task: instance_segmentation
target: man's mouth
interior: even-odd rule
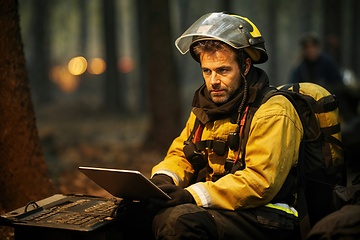
[[[218,89],[214,90],[211,90],[212,95],[213,94],[217,94],[222,93],[225,91],[222,89]]]
[[[217,90],[213,90],[211,91],[216,92],[222,91],[224,90],[218,89]]]

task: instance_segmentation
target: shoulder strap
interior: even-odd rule
[[[193,140],[195,137],[196,132],[198,129],[200,125],[200,120],[196,117],[193,128],[187,140],[188,142],[193,141]]]

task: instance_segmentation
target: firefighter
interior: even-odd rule
[[[167,201],[154,201],[151,208],[157,210],[152,219],[152,231],[155,239],[286,239],[299,237],[297,211],[294,207],[294,193],[291,189],[292,184],[284,184],[292,168],[297,164],[299,148],[303,133],[302,124],[294,108],[287,98],[281,95],[272,97],[258,108],[247,130],[244,126],[249,107],[269,84],[268,76],[264,71],[253,65],[266,62],[268,57],[263,38],[259,30],[248,18],[228,13],[216,12],[204,15],[191,25],[175,42],[177,49],[183,54],[189,52],[195,61],[199,63],[204,82],[195,92],[192,103],[192,110],[184,128],[178,137],[174,139],[164,159],[152,168],[151,180],[172,198]],[[248,134],[246,144],[242,147],[244,133]]]

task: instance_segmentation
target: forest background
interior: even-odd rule
[[[188,55],[182,56],[174,46],[175,39],[203,14],[215,11],[226,11],[248,17],[260,30],[265,40],[269,58],[268,62],[259,66],[267,72],[273,85],[280,85],[288,82],[291,69],[300,61],[299,40],[305,32],[314,32],[319,36],[324,51],[333,57],[342,69],[345,83],[348,87],[348,95],[358,104],[359,97],[360,55],[360,15],[360,2],[355,0],[336,1],[332,0],[278,0],[272,1],[260,0],[94,0],[4,0],[3,7],[8,3],[19,3],[11,11],[18,12],[19,35],[18,39],[22,45],[25,60],[24,79],[29,86],[29,107],[33,109],[35,134],[32,141],[40,141],[36,157],[44,167],[39,169],[49,181],[48,190],[11,203],[1,203],[0,208],[2,212],[22,206],[27,202],[54,193],[78,193],[102,196],[110,196],[76,169],[81,165],[133,169],[139,170],[149,177],[152,166],[162,160],[172,139],[179,134],[189,114],[193,93],[203,82],[198,64]],[[343,131],[352,150],[359,147],[351,134],[357,131],[359,114],[357,108],[351,116],[343,120]],[[16,185],[30,183],[32,175],[25,175]],[[2,164],[10,158],[6,149],[1,149]],[[7,13],[3,11],[0,15],[2,20]],[[15,156],[10,161],[22,161]],[[0,21],[0,27],[5,25],[5,21]],[[3,124],[0,132],[6,132]],[[359,159],[357,153],[351,158]]]

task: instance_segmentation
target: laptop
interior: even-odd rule
[[[107,168],[80,166],[79,170],[83,173],[89,178],[112,195],[119,198],[133,200],[141,200],[153,198],[157,198],[167,200],[172,198],[163,191],[140,172],[135,170],[130,170]]]
[[[114,213],[121,203],[121,199],[138,200],[154,198],[165,199],[172,199],[139,171],[117,169],[90,167],[81,166],[79,170],[104,189],[114,196],[114,198],[105,198],[75,194],[56,194],[52,196],[36,202],[30,202],[25,206],[7,213],[0,215],[0,225],[19,226],[35,227],[43,229],[60,229],[69,230],[87,233],[101,228],[114,222]]]
[[[44,229],[60,229],[77,231],[82,232],[91,232],[111,223],[114,221],[113,213],[119,205],[119,200],[114,198],[114,199],[80,195],[68,194],[70,195],[56,194],[52,196],[36,202],[30,202],[25,206],[4,214],[0,216],[0,225],[35,227]]]

